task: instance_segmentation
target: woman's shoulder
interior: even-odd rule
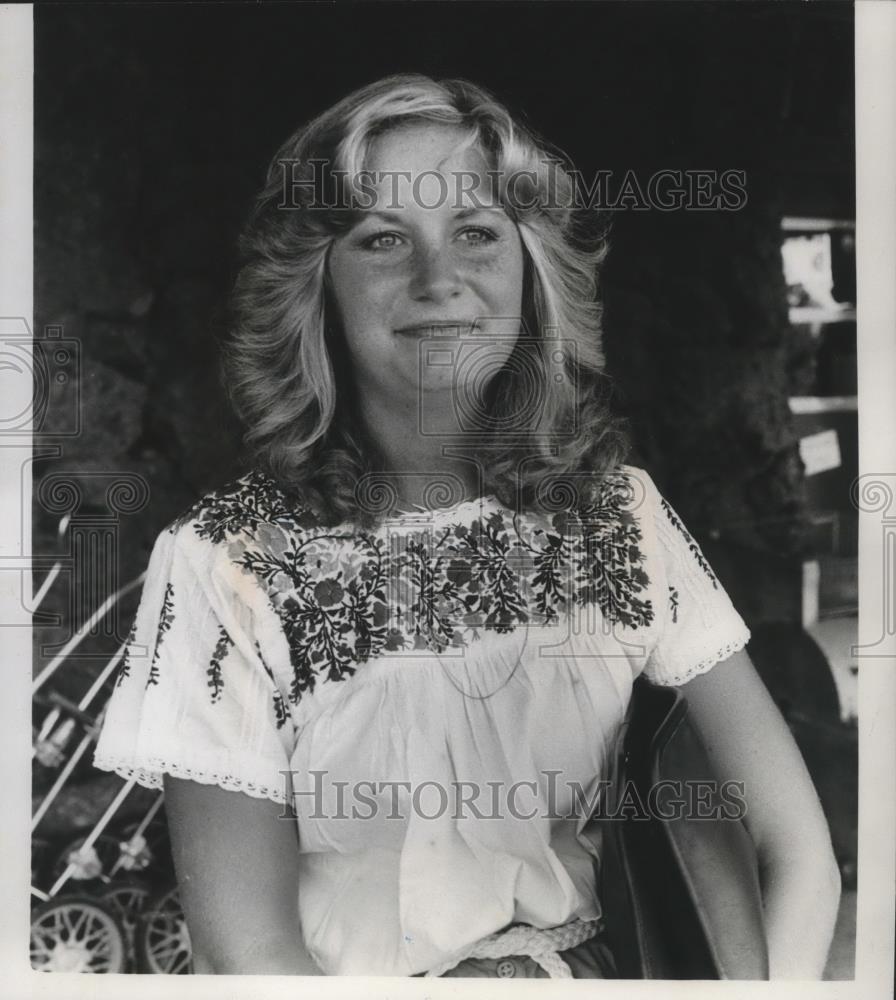
[[[581,511],[598,516],[640,520],[653,514],[659,498],[657,489],[649,473],[641,467],[625,464],[621,464],[599,474],[586,476],[583,489],[578,492],[581,499],[578,505]]]
[[[206,493],[167,526],[166,532],[180,538],[186,536],[217,545],[231,541],[236,536],[255,536],[267,526],[288,531],[302,531],[317,527],[318,520],[311,506],[298,491],[285,488],[263,470],[255,468],[219,487]]]

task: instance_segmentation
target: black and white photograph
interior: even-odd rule
[[[831,2],[369,2],[349,3],[44,3],[0,12],[19,42],[4,42],[4,258],[2,398],[4,645],[23,697],[9,699],[10,803],[30,797],[15,874],[3,948],[25,996],[101,995],[105,975],[146,996],[487,996],[512,988],[467,979],[609,980],[593,990],[633,997],[659,979],[670,996],[701,994],[716,980],[764,981],[769,995],[892,996],[896,475],[892,408],[894,361],[893,169],[892,81],[868,82],[896,34],[893,4]],[[544,982],[547,997],[575,988]]]

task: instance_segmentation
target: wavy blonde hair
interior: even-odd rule
[[[512,508],[531,504],[565,476],[600,477],[624,461],[628,444],[620,422],[610,415],[601,338],[596,276],[607,249],[606,230],[594,225],[594,216],[575,207],[575,188],[567,160],[523,126],[483,88],[463,80],[441,80],[411,74],[388,77],[353,92],[291,135],[276,153],[240,241],[240,268],[231,300],[230,338],[225,354],[226,379],[232,401],[246,428],[245,439],[262,467],[284,487],[298,491],[326,522],[377,520],[359,494],[357,484],[383,468],[381,456],[360,425],[350,389],[351,373],[333,308],[329,307],[326,274],[329,247],[353,225],[358,213],[345,210],[347,185],[363,169],[373,140],[388,129],[416,123],[438,123],[465,130],[464,145],[477,147],[488,159],[501,205],[518,227],[524,249],[523,327],[528,332],[487,387],[488,425],[500,430],[477,436],[470,449],[480,468],[483,488]],[[518,429],[518,449],[507,449],[507,421],[531,407],[534,379],[539,401],[536,414]]]

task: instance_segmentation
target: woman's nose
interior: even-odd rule
[[[461,282],[456,265],[449,254],[440,248],[428,248],[419,250],[414,256],[411,289],[411,296],[415,299],[441,302],[460,294]]]

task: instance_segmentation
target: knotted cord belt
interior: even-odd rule
[[[600,919],[584,920],[577,919],[558,927],[542,929],[523,924],[518,924],[479,940],[461,953],[427,971],[426,977],[440,976],[468,958],[498,959],[513,956],[529,956],[552,978],[573,978],[570,968],[558,953],[574,947],[596,936],[602,928]]]

